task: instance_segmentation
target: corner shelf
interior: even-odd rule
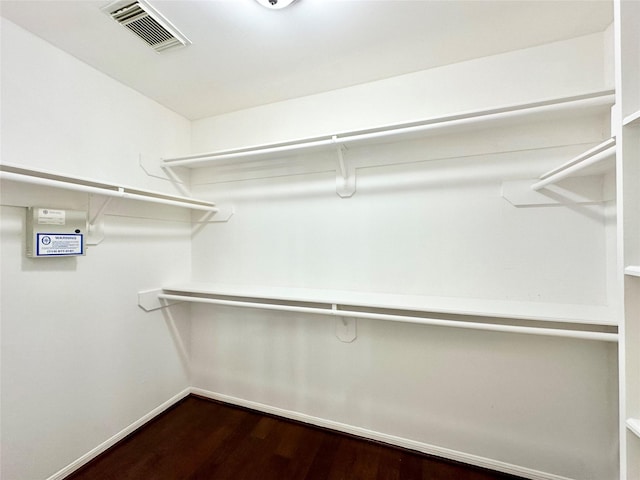
[[[166,306],[171,302],[190,302],[324,315],[421,324],[457,328],[564,337],[613,342],[617,342],[616,324],[610,318],[606,307],[578,305],[546,304],[531,302],[501,301],[446,297],[436,297],[293,288],[232,286],[227,285],[192,283],[171,286],[139,293],[139,305],[148,312]]]
[[[4,164],[0,166],[0,179],[81,192],[105,196],[129,199],[174,206],[196,210],[200,210],[217,213],[219,210],[214,203],[199,200],[188,197],[169,195],[158,192],[105,183],[83,178],[62,175],[47,171],[30,169]]]

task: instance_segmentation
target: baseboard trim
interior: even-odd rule
[[[571,480],[569,478],[535,470],[495,460],[408,439],[362,428],[309,415],[231,396],[198,388],[192,387],[189,391],[195,395],[247,408],[269,414],[345,433],[359,437],[365,438],[443,458],[500,472],[518,476],[533,480]]]
[[[462,452],[354,426],[277,407],[194,387],[190,387],[180,392],[133,423],[87,453],[51,476],[46,480],[61,480],[77,470],[110,448],[118,442],[178,402],[191,394],[293,420],[400,447],[451,460],[533,480],[572,480],[564,477]]]
[[[77,470],[107,450],[121,440],[184,398],[191,394],[191,389],[187,388],[152,410],[136,421],[119,432],[78,459],[46,479],[49,480],[61,480]]]

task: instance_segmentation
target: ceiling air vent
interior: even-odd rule
[[[171,49],[185,46],[192,43],[182,34],[164,17],[156,10],[147,3],[140,0],[132,2],[128,1],[119,1],[111,4],[104,8],[107,13],[120,24],[124,26],[158,52],[164,52]]]

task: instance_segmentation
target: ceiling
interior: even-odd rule
[[[562,1],[548,0],[467,1],[403,0],[300,0],[284,10],[268,10],[253,0],[148,0],[193,42],[187,47],[159,54],[100,10],[111,1],[81,0],[1,0],[1,15],[106,74],[192,120],[274,102],[313,94],[457,62],[602,31],[612,22],[612,2],[601,0]]]

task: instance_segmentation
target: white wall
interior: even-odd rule
[[[188,343],[180,344],[181,335],[188,337],[188,308],[174,309],[172,318],[159,312],[145,313],[137,305],[136,292],[190,277],[190,214],[171,208],[150,208],[121,200],[114,201],[104,220],[105,239],[100,245],[89,247],[86,258],[30,259],[24,256],[25,205],[33,205],[86,210],[90,200],[87,195],[33,187],[3,181],[1,201],[1,390],[2,452],[0,477],[4,480],[36,480],[50,477],[188,387]],[[189,124],[186,120],[99,73],[7,21],[2,20],[2,162],[173,192],[169,183],[146,176],[138,165],[138,155],[153,157],[169,151],[184,152],[189,148]],[[101,199],[90,199],[94,207]]]
[[[358,339],[352,344],[339,343],[325,318],[194,306],[190,324],[186,308],[172,307],[173,317],[143,312],[136,305],[135,292],[190,278],[203,281],[351,289],[376,292],[430,294],[603,305],[607,300],[605,213],[601,206],[516,209],[499,196],[502,179],[529,178],[606,136],[605,122],[587,117],[575,125],[559,123],[416,142],[404,147],[347,152],[365,164],[370,157],[393,156],[397,165],[359,169],[357,196],[344,201],[335,195],[335,176],[321,168],[314,174],[218,183],[208,170],[193,174],[196,193],[236,207],[230,223],[208,225],[192,238],[186,213],[167,208],[155,210],[124,202],[111,207],[105,220],[105,240],[81,259],[31,260],[22,255],[25,199],[66,208],[87,208],[87,196],[20,187],[3,181],[1,214],[2,478],[8,480],[48,478],[189,385],[243,399],[515,465],[574,478],[603,480],[616,478],[616,347],[594,342],[451,330],[360,320]],[[4,20],[2,24],[2,161],[172,192],[170,184],[143,174],[137,161],[175,154],[290,139],[606,88],[602,35],[594,35],[195,122],[190,123],[62,53]],[[191,379],[186,364],[191,354]]]
[[[174,193],[178,193],[169,183],[146,175],[138,165],[140,156],[147,163],[153,163],[163,155],[182,154],[190,139],[190,121],[174,113],[30,34],[27,34],[14,24],[3,18],[2,29],[2,90],[2,162],[54,170],[60,173],[93,178],[107,182],[115,182]]]
[[[607,242],[607,211],[602,205],[516,208],[500,196],[502,180],[533,179],[608,136],[608,118],[584,116],[580,119],[567,119],[431,138],[405,144],[346,150],[345,157],[357,165],[357,193],[348,200],[335,195],[335,164],[323,155],[313,155],[292,167],[232,174],[228,169],[204,169],[191,174],[195,193],[235,207],[231,222],[205,227],[193,240],[193,280],[203,282],[334,289],[601,306],[608,304],[607,258],[613,245]],[[357,341],[346,345],[334,338],[332,321],[312,316],[199,306],[192,309],[192,385],[211,392],[406,439],[424,447],[434,446],[567,478],[604,480],[617,478],[617,397],[616,346],[606,343],[463,331],[359,320]],[[492,57],[380,82],[193,122],[193,151],[285,140],[506,104],[531,101],[610,88],[605,82],[602,35],[591,36]]]
[[[613,87],[613,75],[605,72],[605,42],[602,34],[594,34],[574,39],[459,63],[320,94],[267,105],[200,120],[193,122],[192,153],[282,141],[417,120],[449,114],[541,100],[558,96],[569,96]],[[606,48],[612,47],[608,41]]]

